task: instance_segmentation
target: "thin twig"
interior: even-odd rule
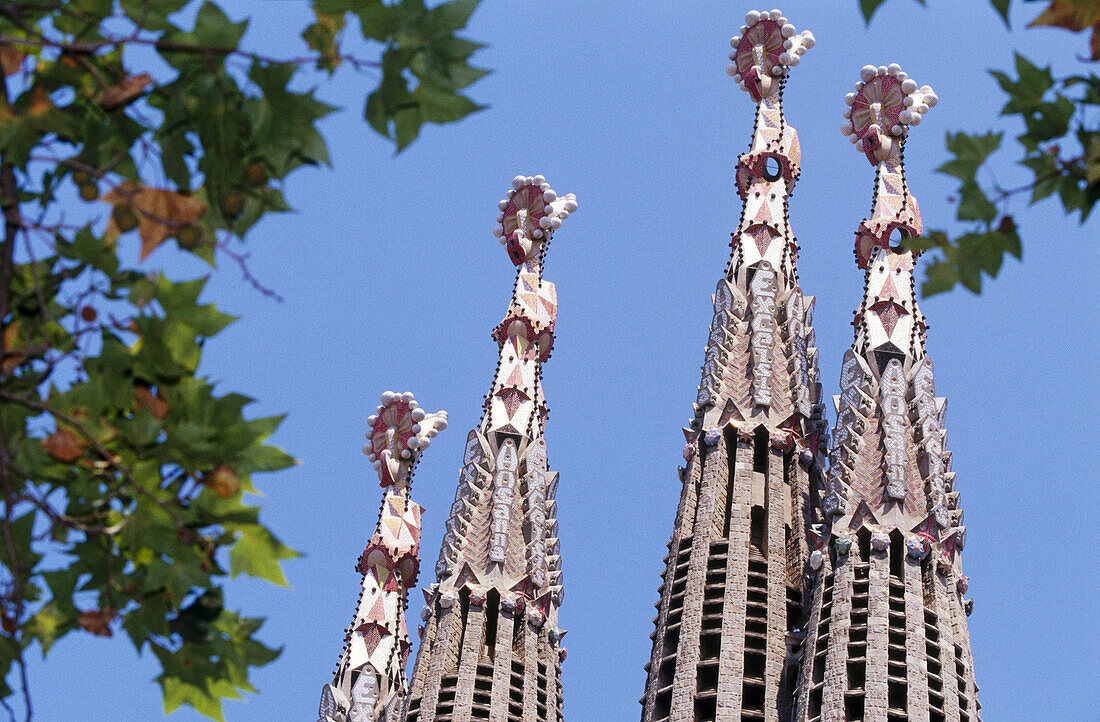
[[[122,37],[106,36],[102,42],[73,42],[54,40],[40,35],[36,38],[0,35],[0,44],[15,46],[19,45],[48,48],[54,48],[80,55],[94,54],[105,48],[128,45],[136,45],[152,47],[160,51],[181,52],[203,56],[209,58],[213,56],[239,57],[270,65],[312,65],[329,59],[347,63],[357,69],[367,68],[376,69],[381,67],[380,62],[361,58],[350,54],[340,54],[329,56],[320,54],[287,58],[279,58],[267,56],[233,47],[202,46],[159,39],[144,38],[137,35]]]
[[[258,291],[265,296],[271,298],[277,302],[282,303],[284,299],[275,291],[263,285],[250,271],[247,264],[250,254],[246,253],[240,254],[229,248],[227,243],[223,241],[217,241],[215,246],[235,261],[241,269],[243,278]]]

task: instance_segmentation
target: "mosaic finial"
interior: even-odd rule
[[[865,65],[861,70],[861,80],[855,84],[855,91],[844,96],[848,107],[844,112],[845,121],[840,130],[866,154],[872,165],[899,156],[900,140],[907,135],[909,127],[919,125],[923,115],[938,102],[938,98],[929,85],[919,86],[896,63],[886,66]]]
[[[769,12],[752,10],[748,12],[739,34],[731,38],[730,63],[727,67],[727,72],[757,102],[778,91],[780,79],[788,73],[788,69],[799,64],[801,56],[816,43],[811,31],[798,31],[777,8]]]
[[[559,197],[542,175],[531,177],[519,175],[512,180],[512,188],[497,206],[501,212],[497,217],[497,224],[494,228],[494,234],[506,248],[513,263],[517,266],[537,253],[538,246],[561,226],[562,221],[578,208],[574,194]]]
[[[379,475],[381,486],[387,487],[405,478],[421,451],[429,447],[432,438],[447,426],[447,415],[445,411],[429,413],[420,408],[411,392],[399,393],[387,391],[381,395],[381,404],[376,408],[376,413],[368,418],[369,432],[363,450]]]

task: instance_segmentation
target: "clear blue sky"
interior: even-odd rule
[[[676,472],[711,315],[709,297],[725,265],[740,206],[733,185],[735,159],[749,141],[754,105],[724,73],[729,39],[753,5],[737,2],[484,2],[471,21],[469,36],[490,44],[475,60],[495,72],[472,88],[475,99],[492,107],[456,125],[426,127],[421,139],[399,157],[360,120],[367,79],[343,68],[319,95],[345,109],[323,122],[335,168],[302,171],[289,182],[287,196],[298,212],[268,219],[249,237],[253,273],[286,298],[280,305],[251,290],[230,262],[216,273],[206,296],[243,318],[206,347],[205,371],[221,388],[258,397],[253,414],[289,413],[275,440],[303,462],[291,471],[260,477],[265,520],[306,557],[286,565],[289,590],[242,578],[229,583],[229,604],[269,618],[261,637],[285,648],[280,660],[253,675],[261,693],[225,705],[228,720],[314,720],[320,686],[329,680],[358,594],[355,562],[375,523],[381,491],[359,445],[381,390],[413,390],[424,407],[449,411],[451,425],[425,454],[412,491],[425,508],[421,585],[428,585],[457,478],[465,432],[477,423],[497,355],[489,334],[506,309],[514,269],[490,232],[498,202],[515,173],[544,173],[559,193],[576,192],[581,207],[557,235],[544,274],[559,286],[558,341],[543,377],[551,411],[547,433],[551,466],[562,474],[558,497],[565,576],[565,713],[573,721],[638,719],[660,571],[679,493]],[[923,302],[939,392],[949,398],[947,423],[969,535],[963,562],[976,603],[970,629],[986,721],[1097,720],[1100,692],[1095,676],[1098,568],[1095,547],[1098,287],[1092,260],[1100,224],[1067,221],[1054,201],[1029,210],[1019,197],[1009,206],[1025,229],[1024,263],[1010,262],[980,298],[961,290]],[[1077,68],[1087,40],[1061,31],[1021,29],[1041,6],[1013,3],[1015,31],[1007,32],[985,0],[888,1],[868,29],[858,14],[856,0],[786,1],[781,8],[799,29],[811,29],[819,41],[794,71],[785,95],[787,118],[801,133],[804,169],[791,204],[804,293],[817,295],[816,332],[826,393],[834,394],[863,280],[852,259],[853,232],[870,207],[874,170],[839,132],[844,100],[862,65],[897,63],[941,98],[908,143],[909,180],[929,228],[953,227],[953,180],[932,171],[946,159],[943,138],[948,129],[1021,131],[998,116],[1004,98],[984,69],[1011,67],[1014,47],[1065,72]],[[39,720],[149,720],[162,715],[155,660],[136,656],[127,640],[73,635],[31,669]],[[297,34],[309,19],[307,2],[224,2],[233,18],[253,17],[246,45],[291,57],[305,51]],[[994,172],[1005,187],[1027,181],[1008,152]],[[175,253],[164,249],[148,262],[163,264]],[[171,718],[187,722],[200,717],[185,709]]]

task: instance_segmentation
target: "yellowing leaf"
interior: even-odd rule
[[[1090,41],[1091,61],[1100,60],[1100,4],[1093,0],[1055,0],[1034,20],[1030,23],[1029,27],[1059,27],[1075,32],[1080,32],[1091,28],[1093,32]]]
[[[51,456],[63,462],[70,463],[83,456],[86,446],[82,440],[77,437],[75,433],[67,429],[60,429],[41,440],[40,444]]]
[[[4,76],[10,76],[20,71],[22,63],[26,56],[24,52],[10,45],[0,45],[0,70],[2,70]]]
[[[164,189],[153,188],[134,181],[126,181],[101,198],[116,208],[129,206],[138,217],[137,227],[142,243],[140,258],[143,260],[167,238],[181,229],[194,223],[206,210],[206,206],[194,196]],[[119,214],[113,212],[106,233],[107,238],[113,240],[124,231],[116,224],[116,218]]]
[[[108,110],[112,110],[129,102],[143,93],[146,88],[154,83],[149,73],[142,73],[135,76],[131,76],[108,88],[101,93],[97,100],[102,107]]]

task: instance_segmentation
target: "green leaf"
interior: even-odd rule
[[[860,9],[866,22],[869,24],[873,15],[878,8],[885,0],[860,0]]]
[[[230,550],[231,573],[234,577],[242,573],[265,579],[281,586],[288,585],[278,561],[302,556],[283,544],[264,527],[248,525],[242,528],[239,533],[239,538]]]
[[[198,712],[212,719],[223,722],[224,718],[222,713],[221,696],[220,692],[224,692],[224,685],[220,685],[214,680],[206,680],[206,684],[190,682],[176,677],[161,676],[164,678],[158,678],[163,690],[163,699],[165,714],[171,713],[185,703],[191,706]],[[239,698],[234,690],[232,697]]]
[[[427,22],[437,32],[451,33],[463,29],[474,10],[478,7],[480,0],[449,0],[438,5],[429,11]]]
[[[957,211],[958,220],[979,220],[990,223],[997,217],[997,210],[995,206],[985,195],[976,182],[966,182],[959,187],[960,199]]]
[[[926,280],[922,283],[921,292],[923,296],[927,297],[948,291],[959,281],[956,267],[944,261],[935,261],[926,268]]]

